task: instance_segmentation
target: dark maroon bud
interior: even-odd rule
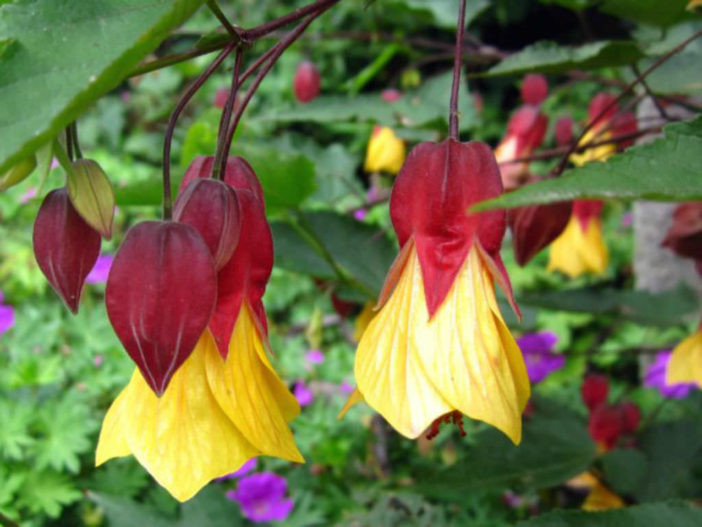
[[[537,254],[546,247],[562,233],[568,223],[571,213],[571,202],[559,202],[554,204],[526,206],[508,210],[508,223],[512,232],[512,240],[516,261],[520,266],[524,266]]]
[[[210,320],[216,301],[216,274],[211,254],[202,237],[193,226],[171,221],[147,221],[134,226],[128,231],[121,247],[116,255],[109,274],[106,287],[106,302],[108,317],[118,337],[156,395],[161,396],[179,367],[189,356]]]
[[[684,203],[678,205],[673,214],[673,222],[671,227],[668,231],[662,245],[684,258],[691,258],[695,260],[702,260],[702,201]]]
[[[555,132],[554,132],[556,143],[560,146],[570,145],[573,140],[573,119],[569,116],[560,116],[555,125]]]
[[[221,269],[230,259],[237,245],[241,230],[240,208],[236,194],[232,187],[218,180],[197,178],[187,184],[175,202],[173,217],[175,221],[191,225],[198,230],[211,252],[216,270]]]
[[[581,393],[582,399],[586,406],[591,412],[606,401],[609,391],[609,384],[608,380],[605,376],[597,374],[589,374],[585,376],[581,389]]]
[[[527,74],[524,78],[521,88],[521,93],[524,103],[532,105],[538,105],[545,100],[548,94],[548,83],[546,77],[540,74]]]
[[[302,103],[308,102],[316,98],[320,91],[320,87],[321,79],[320,74],[316,66],[311,62],[307,61],[303,61],[297,68],[294,78],[293,86],[295,95],[297,100]]]
[[[62,188],[51,191],[45,198],[39,210],[34,224],[33,239],[34,253],[39,266],[49,282],[73,313],[77,313],[82,289],[86,278],[96,262],[100,251],[100,234],[86,223],[73,206],[70,200],[67,189]]]
[[[231,156],[227,160],[223,181],[235,189],[242,189],[251,191],[262,204],[264,203],[263,190],[259,181],[252,167],[244,158],[237,156]],[[214,162],[214,156],[197,156],[191,163],[186,172],[180,186],[181,192],[188,183],[196,178],[210,178],[212,174],[212,170]]]

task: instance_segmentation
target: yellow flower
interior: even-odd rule
[[[355,342],[359,342],[365,330],[375,314],[374,308],[376,303],[369,301],[364,304],[364,306],[354,322],[354,329],[353,338]]]
[[[365,172],[386,172],[392,174],[397,174],[403,165],[405,158],[405,146],[403,141],[397,137],[391,128],[387,127],[376,127],[368,143],[364,167]]]
[[[597,478],[590,472],[584,472],[571,479],[565,484],[569,487],[577,489],[585,489],[589,490],[587,497],[583,503],[581,508],[589,511],[606,510],[626,507],[626,504],[622,498],[613,492],[608,488]]]
[[[564,231],[552,243],[550,247],[549,261],[547,269],[551,271],[559,270],[573,279],[585,273],[602,274],[606,270],[608,263],[608,251],[603,239],[601,224],[599,218],[593,214],[588,217],[579,216],[577,209],[579,201],[574,203],[574,211]]]
[[[692,11],[696,9],[697,8],[702,6],[702,0],[689,0],[689,1],[686,7],[686,10]]]
[[[581,153],[574,153],[570,155],[569,160],[574,164],[579,167],[594,161],[601,161],[603,162],[616,153],[616,146],[613,142],[587,149]],[[583,145],[593,141],[598,142],[608,140],[611,136],[610,132],[599,133],[600,127],[591,129],[587,132],[579,144]]]
[[[696,332],[682,341],[674,348],[668,365],[666,379],[666,384],[688,383],[695,382],[702,388],[702,329],[698,329]]]
[[[237,318],[226,359],[222,358],[209,331],[205,331],[193,352],[174,375],[162,397],[157,397],[144,380],[140,372],[136,369],[130,382],[113,403],[104,419],[96,454],[97,467],[111,458],[132,454],[161,485],[180,501],[189,499],[211,480],[235,471],[252,457],[267,455],[304,463],[287,423],[299,413],[299,405],[273,369],[264,349],[264,342],[256,326],[250,307],[244,302]]]

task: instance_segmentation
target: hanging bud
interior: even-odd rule
[[[636,115],[632,112],[620,112],[612,118],[611,124],[612,130],[612,135],[615,137],[624,136],[635,133],[638,129]],[[625,141],[619,141],[617,144],[617,149],[622,150],[632,145],[636,139],[632,138]]]
[[[196,229],[190,225],[168,221],[146,221],[131,228],[115,258],[106,284],[106,306],[109,319],[118,337],[141,372],[145,381],[158,396],[162,395],[174,374],[191,353],[210,320],[216,300],[216,275],[209,249]]]
[[[623,425],[622,412],[615,406],[603,404],[593,409],[589,417],[588,426],[588,431],[593,440],[602,446],[606,450],[613,448],[618,438],[623,432]]]
[[[637,405],[630,401],[626,401],[617,405],[622,416],[623,426],[623,433],[634,433],[640,424],[641,418],[641,414]]]
[[[521,95],[525,104],[536,105],[540,105],[546,98],[548,94],[548,85],[546,77],[540,74],[527,74],[524,78],[521,88]]]
[[[96,262],[100,251],[100,235],[82,219],[71,203],[67,190],[63,188],[51,191],[44,199],[35,220],[33,235],[34,253],[39,266],[49,282],[73,313],[77,313],[82,289],[86,278]]]
[[[0,192],[5,190],[19,183],[29,176],[36,166],[37,164],[36,157],[33,155],[16,164],[3,174],[0,177]]]
[[[563,146],[570,145],[573,140],[573,119],[569,116],[560,116],[555,125],[555,129],[554,133],[556,142],[559,146]]]
[[[316,66],[311,61],[302,61],[299,65],[295,73],[293,84],[294,93],[297,100],[302,103],[306,103],[314,99],[319,95],[320,91],[321,76]]]
[[[696,260],[702,260],[702,201],[685,203],[677,206],[673,214],[673,223],[661,245],[669,249],[682,257],[689,258]]]
[[[106,175],[98,163],[92,160],[80,159],[72,163],[73,170],[68,173],[67,184],[70,199],[74,207],[87,223],[96,230],[106,239],[111,239],[115,202],[115,197],[113,189]]]
[[[585,378],[581,388],[581,394],[583,401],[588,409],[591,411],[596,407],[606,401],[609,390],[609,383],[606,377],[598,374],[588,374]]]
[[[237,156],[231,156],[227,160],[223,181],[235,189],[245,189],[251,191],[262,204],[264,203],[263,189],[252,167],[244,158]],[[180,192],[182,192],[185,186],[191,181],[196,178],[211,178],[214,161],[214,156],[197,156],[191,163],[186,172],[180,186]]]
[[[196,178],[185,186],[175,202],[173,217],[175,221],[191,225],[198,230],[211,252],[216,270],[221,269],[230,259],[235,249],[239,239],[241,228],[241,221],[238,200],[235,192],[230,186],[220,181],[209,179]]]
[[[392,174],[397,174],[400,170],[405,160],[405,146],[403,141],[395,135],[394,131],[388,127],[382,127],[376,126],[368,143],[364,165],[365,172],[386,172]]]
[[[598,92],[591,101],[588,108],[588,118],[590,123],[594,123],[592,127],[596,130],[600,128],[610,120],[611,120],[618,111],[618,106],[616,103],[616,97],[609,93],[605,92]],[[607,109],[603,115],[598,118],[601,112],[605,111]]]
[[[508,210],[508,223],[512,232],[512,240],[516,261],[521,266],[525,265],[539,252],[546,247],[562,233],[570,218],[572,206],[570,202],[559,202],[554,204],[526,206]]]
[[[392,103],[397,101],[403,96],[402,92],[393,88],[389,88],[382,91],[380,95],[383,100],[387,102]]]

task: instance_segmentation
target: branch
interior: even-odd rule
[[[282,17],[243,32],[242,37],[247,40],[255,40],[277,29],[304,18],[309,15],[313,15],[317,16],[341,0],[319,0]]]

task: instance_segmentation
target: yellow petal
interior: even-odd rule
[[[549,261],[547,269],[551,271],[558,270],[571,277],[575,278],[585,273],[602,274],[606,270],[608,263],[608,251],[603,239],[600,220],[596,218],[591,218],[585,231],[582,230],[580,223],[576,216],[572,215],[566,227],[559,237],[553,241],[550,247]]]
[[[353,339],[357,342],[359,342],[363,334],[369,323],[375,315],[374,307],[375,303],[371,301],[367,301],[364,305],[361,311],[354,322],[354,328]]]
[[[263,342],[255,325],[249,306],[244,302],[238,316],[229,346],[229,352],[225,361],[215,348],[207,349],[206,358],[207,377],[213,393],[221,408],[246,438],[264,454],[298,462],[305,462],[296,446],[287,422],[299,413],[299,406],[294,397],[278,377],[265,354]]]
[[[209,332],[205,332],[191,355],[175,374],[162,398],[156,397],[144,380],[139,371],[135,371],[130,382],[114,403],[105,420],[98,447],[98,464],[118,454],[123,445],[115,428],[121,425],[122,435],[130,451],[152,476],[179,501],[186,501],[211,480],[234,471],[251,458],[261,454],[237,429],[220,407],[210,390],[205,370],[205,355],[218,352]]]
[[[396,136],[391,128],[387,127],[383,127],[376,130],[371,137],[368,144],[364,166],[364,170],[368,172],[387,172],[391,174],[397,174],[403,165],[405,157],[405,146],[403,141]]]
[[[582,506],[583,510],[593,511],[615,509],[627,506],[623,499],[603,485],[601,482],[597,481],[588,495]]]
[[[418,437],[435,419],[455,409],[470,417],[485,421],[499,428],[517,443],[521,438],[521,412],[529,396],[529,383],[521,354],[496,309],[492,281],[476,250],[471,250],[446,299],[430,321],[428,315],[418,259],[413,249],[395,290],[385,305],[370,323],[359,344],[355,365],[355,373],[361,395],[400,433],[411,438]]]
[[[124,432],[124,428],[121,420],[124,415],[129,415],[129,411],[125,406],[127,398],[127,391],[125,388],[113,402],[104,418],[97,446],[95,463],[97,467],[110,459],[117,457],[123,457],[131,454]]]
[[[361,393],[358,388],[354,388],[353,392],[351,393],[337,417],[337,419],[342,419],[351,408],[355,405],[359,403],[364,401],[363,395]]]
[[[666,380],[667,384],[688,383],[693,382],[697,383],[699,387],[702,387],[702,331],[698,331],[693,334],[682,341],[674,348],[667,369]]]
[[[605,161],[616,152],[616,147],[614,143],[609,143],[587,149],[581,153],[575,153],[570,155],[569,160],[577,166],[582,166],[590,162],[597,161]],[[605,141],[611,137],[611,132],[606,132],[599,135],[599,131],[605,124],[594,128],[587,132],[579,144],[584,145],[592,141],[595,142]]]

